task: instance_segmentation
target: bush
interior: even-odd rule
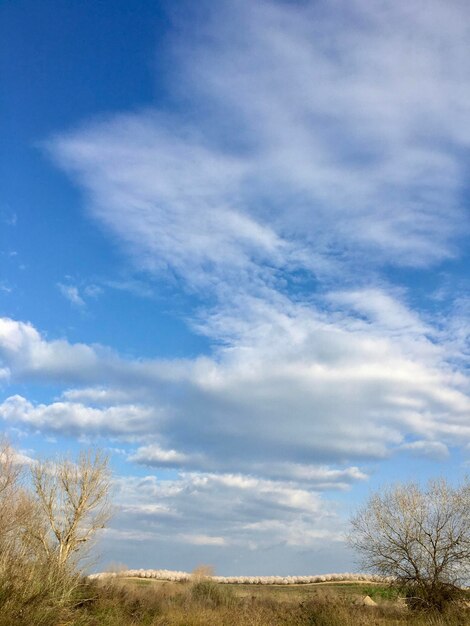
[[[203,579],[192,583],[190,589],[190,595],[192,600],[211,607],[232,606],[235,598],[231,588],[217,583],[209,579]]]
[[[51,563],[25,559],[11,559],[9,555],[0,560],[0,626],[8,626],[24,624],[30,626],[52,626],[60,620],[62,616],[67,615],[74,603],[75,595],[81,583],[79,578],[71,572],[56,567]]]

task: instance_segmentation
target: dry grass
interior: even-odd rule
[[[68,614],[75,601],[79,587],[83,584],[77,576],[62,569],[57,569],[50,563],[33,560],[5,558],[3,554],[0,563],[0,626],[10,626],[24,624],[35,626],[50,626],[56,623],[57,616]]]
[[[381,598],[376,588],[377,607],[355,606],[354,601],[361,596],[366,588],[362,585],[332,585],[306,589],[305,588],[232,585],[220,585],[205,577],[195,577],[190,583],[170,583],[133,579],[108,579],[104,581],[93,581],[70,579],[65,581],[52,571],[48,572],[35,565],[31,570],[21,572],[10,568],[8,573],[4,568],[0,577],[0,626],[249,626],[470,626],[470,612],[462,607],[455,607],[446,615],[416,615],[390,598]],[[8,581],[6,574],[14,574]]]
[[[220,585],[204,578],[187,583],[165,583],[150,581],[122,580],[116,579],[105,582],[94,582],[89,587],[93,600],[77,610],[76,621],[69,622],[78,626],[294,626],[462,626],[470,625],[470,613],[462,607],[454,607],[446,615],[418,614],[408,612],[405,607],[388,598],[382,598],[378,607],[366,607],[355,605],[354,600],[362,595],[363,587],[358,584],[354,590],[351,586],[346,593],[338,593],[337,589],[344,589],[344,585],[311,591],[303,590],[304,596],[299,598],[299,590],[291,587],[251,587],[251,593],[241,585]]]

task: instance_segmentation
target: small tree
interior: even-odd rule
[[[31,466],[31,472],[34,496],[37,504],[36,515],[26,532],[43,549],[48,559],[54,559],[60,568],[70,564],[71,560],[82,555],[85,548],[98,530],[104,527],[110,516],[110,507],[108,498],[110,486],[109,458],[98,451],[80,453],[76,463],[66,459],[56,462],[40,462]]]
[[[442,610],[446,603],[460,595],[462,584],[468,584],[470,573],[470,484],[468,480],[454,489],[444,480],[429,481],[425,489],[414,483],[395,486],[373,496],[351,521],[350,543],[360,554],[363,567],[394,579],[397,584],[406,590],[412,606]]]

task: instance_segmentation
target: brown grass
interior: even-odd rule
[[[188,583],[157,583],[153,581],[120,580],[115,579],[104,582],[96,582],[89,585],[89,594],[93,599],[77,610],[75,621],[69,623],[84,626],[284,626],[463,626],[470,625],[470,612],[463,607],[454,606],[444,615],[423,614],[419,615],[410,612],[400,603],[384,598],[377,607],[363,607],[354,604],[354,600],[362,596],[363,588],[359,585],[345,593],[338,593],[334,587],[318,589],[299,598],[299,589],[263,586],[251,587],[251,593],[241,585],[220,585],[207,578]]]
[[[274,586],[220,585],[206,577],[197,577],[189,583],[158,582],[145,579],[108,579],[104,581],[89,581],[85,580],[65,581],[52,572],[43,571],[36,567],[21,574],[11,568],[9,573],[14,575],[8,585],[5,576],[0,578],[0,626],[254,626],[470,626],[470,611],[462,606],[453,606],[446,615],[418,614],[412,613],[394,599],[377,597],[378,607],[355,606],[354,601],[362,596],[367,588],[362,585],[333,585],[307,589],[290,586]]]

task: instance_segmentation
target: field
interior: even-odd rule
[[[71,620],[62,622],[61,626],[112,626],[353,626],[426,626],[459,626],[470,625],[470,611],[464,606],[454,607],[445,615],[418,615],[411,613],[393,590],[381,584],[341,583],[327,583],[300,585],[221,585],[208,580],[201,580],[190,583],[180,583],[131,578],[95,582],[89,589],[93,589],[93,599],[83,603]],[[375,601],[378,606],[364,606],[363,599],[366,595]]]

